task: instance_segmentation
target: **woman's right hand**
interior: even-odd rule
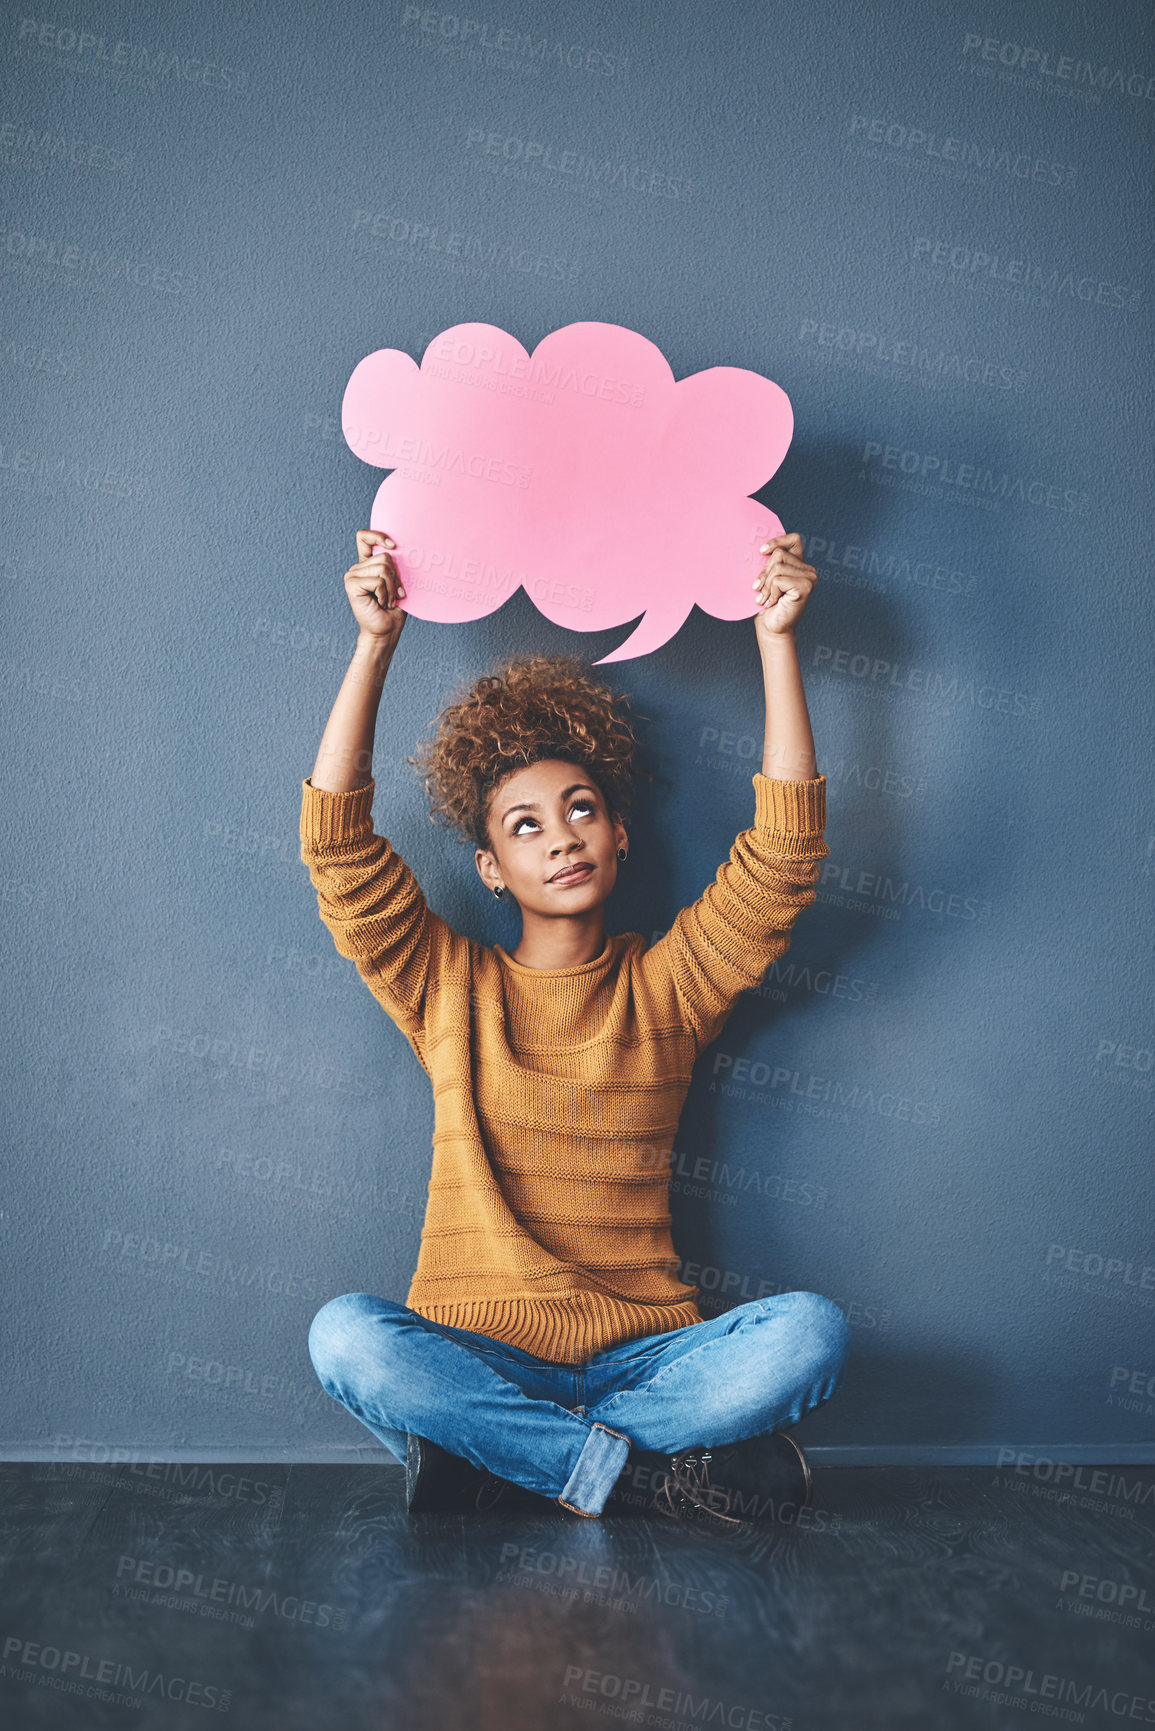
[[[359,558],[345,573],[344,585],[353,613],[362,632],[391,646],[395,646],[408,616],[400,604],[405,592],[389,549],[395,549],[396,543],[384,531],[358,530],[355,534]]]

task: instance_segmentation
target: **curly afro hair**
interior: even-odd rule
[[[491,797],[509,773],[543,759],[561,759],[582,768],[600,790],[609,811],[625,820],[631,806],[636,777],[653,773],[634,766],[636,742],[630,723],[616,708],[630,701],[593,678],[577,656],[534,655],[508,658],[492,673],[481,676],[462,698],[446,706],[435,720],[436,736],[419,744],[415,756],[406,759],[416,768],[433,803],[429,818],[459,832],[458,839],[491,851],[488,814]]]

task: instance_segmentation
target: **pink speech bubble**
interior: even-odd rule
[[[717,366],[677,380],[659,348],[635,330],[600,322],[577,322],[548,333],[531,355],[507,331],[481,322],[451,326],[430,342],[419,365],[401,349],[379,349],[357,363],[344,392],[341,413],[345,441],[365,463],[392,471],[376,492],[369,522],[398,543],[394,558],[406,591],[406,611],[427,620],[448,623],[482,618],[522,588],[553,623],[584,631],[602,630],[645,615],[625,642],[594,666],[650,654],[676,633],[695,604],[718,619],[748,619],[758,610],[753,581],[765,562],[759,546],[784,531],[778,516],[748,497],[778,471],[793,434],[790,400],[778,384],[748,369]]]

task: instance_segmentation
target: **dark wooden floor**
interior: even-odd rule
[[[905,1728],[1155,1724],[1155,1468],[1104,1468],[1090,1506],[1059,1502],[1045,1480],[988,1468],[820,1470],[806,1524],[747,1525],[737,1537],[650,1517],[584,1521],[543,1504],[518,1514],[406,1517],[401,1469],[393,1467],[0,1464],[1,1721],[7,1728],[235,1725],[241,1731],[547,1731],[603,1722],[761,1731],[896,1731]]]

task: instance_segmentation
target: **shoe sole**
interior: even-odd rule
[[[779,1432],[783,1440],[790,1444],[797,1456],[802,1468],[804,1480],[804,1495],[800,1506],[806,1507],[811,1505],[813,1490],[813,1484],[811,1472],[807,1459],[802,1449],[793,1436],[786,1432]]]

